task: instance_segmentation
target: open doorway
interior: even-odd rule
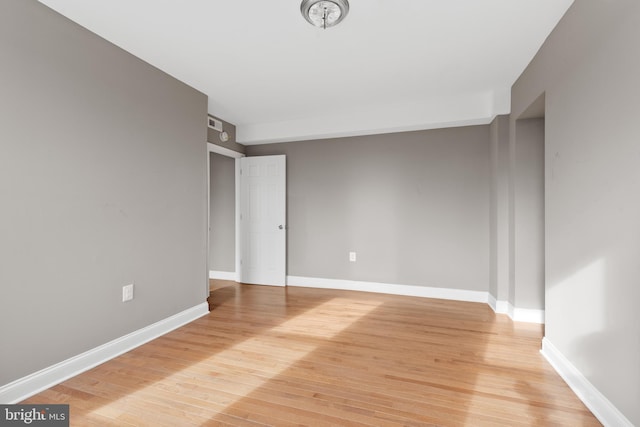
[[[208,232],[208,269],[209,279],[215,279],[237,281],[238,277],[238,221],[238,173],[237,160],[245,155],[208,142],[208,169],[209,173],[208,192],[208,217],[209,221]]]

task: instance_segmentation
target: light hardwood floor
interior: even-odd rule
[[[29,399],[23,403],[70,403],[71,425],[157,426],[216,425],[251,426],[265,425],[284,426],[402,426],[596,426],[600,424],[539,354],[542,326],[512,322],[506,315],[496,315],[484,304],[317,289],[264,287],[214,281],[210,298],[211,314]]]

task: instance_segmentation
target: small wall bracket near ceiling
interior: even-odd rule
[[[325,29],[336,25],[344,19],[348,13],[349,9],[349,5],[348,0],[303,0],[300,7],[301,12],[304,18],[312,25]]]

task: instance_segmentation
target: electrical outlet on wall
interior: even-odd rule
[[[356,252],[349,252],[349,261],[352,262],[356,262]]]
[[[124,302],[132,300],[134,296],[134,284],[131,284],[123,286],[122,291],[122,301]]]

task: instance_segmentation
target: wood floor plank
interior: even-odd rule
[[[323,426],[597,426],[601,425],[539,354],[542,326],[512,322],[507,316],[496,314],[485,304],[319,289],[253,286],[224,281],[211,281],[210,314],[185,326],[28,399],[28,403],[70,403],[71,425],[106,426],[296,426],[300,425]]]

